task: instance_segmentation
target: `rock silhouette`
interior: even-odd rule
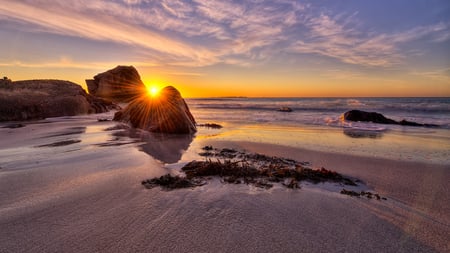
[[[146,93],[141,94],[140,96],[132,100],[126,108],[116,113],[114,117],[114,120],[131,124],[133,127],[138,128],[152,132],[183,134],[187,134],[196,132],[196,123],[194,118],[190,112],[188,107],[178,90],[171,86],[167,86],[160,91],[157,96],[151,96]]]
[[[86,80],[87,87],[90,94],[99,97],[104,98],[116,102],[129,102],[134,99],[138,97],[143,93],[145,93],[145,86],[141,79],[139,74],[136,69],[132,66],[120,66],[120,65],[115,68],[102,73],[97,74],[94,79],[90,79]]]
[[[434,127],[438,127],[438,125],[430,124],[423,124],[404,120],[398,121],[397,121],[387,118],[383,115],[379,113],[375,112],[369,112],[358,110],[352,110],[344,113],[343,118],[346,120],[351,121],[370,122],[384,124],[393,124],[409,126],[413,126]]]
[[[0,121],[17,121],[39,119],[50,117],[71,116],[82,114],[99,113],[106,112],[112,109],[117,109],[120,107],[109,101],[89,95],[80,85],[68,81],[56,80],[40,80],[12,81],[8,80],[1,83],[0,88]]]
[[[279,107],[281,108],[277,109],[277,111],[284,112],[292,112],[293,110],[289,107]]]
[[[369,122],[385,124],[397,124],[397,122],[391,119],[387,118],[383,115],[379,113],[373,112],[369,112],[357,110],[352,110],[344,113],[344,119],[350,121],[354,121]]]

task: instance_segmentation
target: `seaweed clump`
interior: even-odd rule
[[[373,193],[368,191],[364,191],[358,192],[350,190],[342,189],[340,193],[346,195],[353,197],[366,197],[369,199],[386,200],[388,199],[386,197],[382,197],[377,193]]]
[[[200,186],[206,184],[203,180],[198,179],[192,180],[194,179],[188,179],[184,177],[177,176],[173,176],[169,174],[167,174],[160,177],[157,177],[152,179],[144,180],[141,184],[145,186],[148,190],[149,189],[153,188],[159,185],[160,186],[167,189],[187,188],[191,187]]]
[[[357,182],[334,171],[323,168],[317,169],[309,168],[310,164],[306,162],[300,162],[290,159],[253,153],[249,153],[226,148],[222,149],[218,149],[206,145],[200,155],[207,158],[203,161],[192,161],[185,165],[181,170],[185,173],[186,177],[166,175],[159,178],[150,179],[142,182],[145,187],[152,188],[157,185],[170,189],[200,186],[205,184],[205,178],[216,176],[221,178],[222,183],[239,184],[248,184],[260,188],[269,189],[273,187],[274,183],[280,183],[288,188],[295,189],[300,188],[300,182],[304,181],[308,181],[315,184],[323,182],[334,182],[346,185],[356,186]]]

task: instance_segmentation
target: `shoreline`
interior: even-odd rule
[[[219,131],[209,131],[212,133],[207,138],[213,141],[251,142],[272,144],[295,148],[302,148],[313,151],[337,154],[385,158],[385,159],[450,166],[450,162],[447,158],[450,153],[447,151],[450,146],[447,141],[448,137],[444,134],[449,130],[441,130],[444,132],[439,132],[440,138],[435,136],[427,138],[427,136],[410,132],[406,134],[399,131],[395,131],[391,130],[382,132],[372,131],[365,132],[365,134],[375,134],[375,136],[352,137],[345,132],[347,128],[328,126],[307,125],[289,126],[256,123],[251,125],[235,124]]]

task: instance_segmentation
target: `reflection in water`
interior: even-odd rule
[[[149,133],[149,135],[141,139],[146,142],[139,146],[142,151],[150,155],[156,159],[161,161],[165,163],[175,163],[179,161],[184,151],[187,150],[193,139],[193,135],[189,134],[182,135],[168,134],[163,134]]]
[[[354,138],[371,138],[375,139],[382,138],[383,134],[383,132],[379,131],[374,131],[357,129],[345,128],[344,127],[343,132],[344,134],[349,137]]]
[[[138,145],[139,149],[144,152],[148,154],[154,158],[165,163],[174,163],[178,162],[181,158],[185,150],[187,150],[193,140],[194,135],[190,134],[172,134],[154,133],[142,130],[136,129],[126,129],[119,132],[114,133],[115,136],[126,136],[137,139],[141,142],[143,142],[143,144]]]

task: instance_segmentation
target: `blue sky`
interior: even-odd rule
[[[237,95],[260,96],[450,96],[450,1],[425,0],[421,1],[289,1],[285,0],[267,1],[258,0],[236,1],[156,1],[134,0],[113,1],[79,0],[70,1],[54,0],[2,0],[0,6],[0,30],[1,44],[0,73],[14,79],[45,78],[67,79],[84,85],[84,79],[120,64],[136,66],[145,82],[161,85],[173,84],[189,96]]]

